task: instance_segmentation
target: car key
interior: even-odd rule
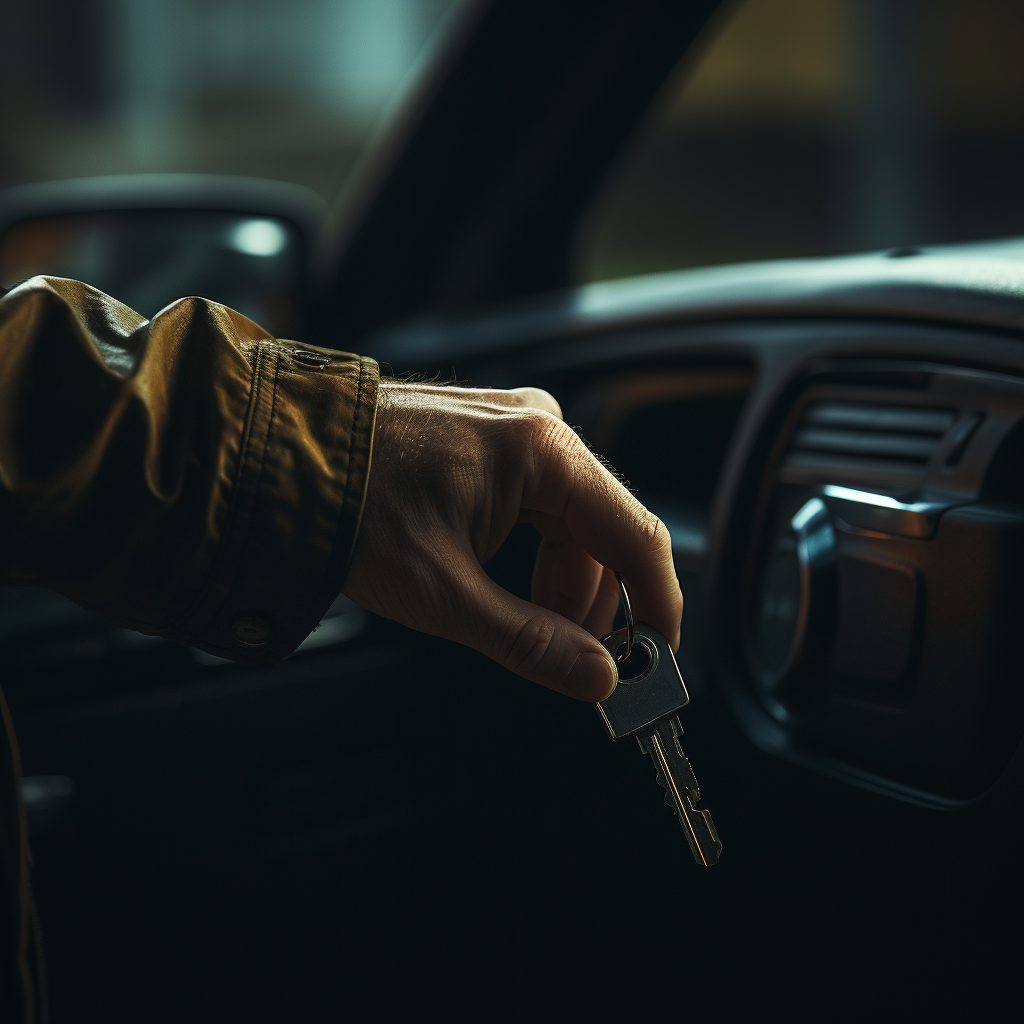
[[[722,847],[710,813],[698,806],[701,798],[698,783],[680,742],[683,732],[677,713],[690,700],[669,643],[657,630],[643,623],[634,625],[628,595],[622,580],[617,574],[627,626],[602,638],[601,642],[616,660],[619,671],[619,684],[611,696],[595,705],[612,740],[635,736],[642,751],[651,756],[656,768],[658,781],[666,790],[665,802],[674,808],[696,862],[709,867],[718,861]]]

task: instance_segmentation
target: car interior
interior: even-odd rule
[[[2,77],[11,115],[0,159],[0,287],[43,273],[86,280],[148,317],[184,294],[222,301],[282,337],[373,356],[398,379],[550,390],[570,422],[668,526],[686,605],[678,660],[691,700],[680,714],[687,749],[724,846],[718,865],[696,866],[646,756],[608,738],[594,709],[526,682],[469,650],[372,615],[340,595],[316,631],[277,669],[252,669],[105,621],[44,589],[0,589],[0,673],[22,753],[37,916],[52,1023],[393,1020],[780,1019],[1012,1019],[1020,1010],[1024,757],[1024,7],[1009,0],[357,0],[246,5],[230,0],[10,0]],[[528,599],[537,533],[520,525],[485,569],[506,588]]]

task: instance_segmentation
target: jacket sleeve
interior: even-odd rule
[[[187,297],[169,306],[150,322],[94,288],[70,280],[36,277],[0,297],[0,582],[48,587],[101,615],[137,631],[168,637],[234,660],[273,664],[287,655],[308,635],[342,587],[357,533],[369,469],[378,380],[377,365],[369,359],[274,339],[246,317],[208,300]]]

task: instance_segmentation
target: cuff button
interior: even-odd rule
[[[236,641],[248,646],[260,646],[268,642],[271,636],[270,628],[264,620],[255,616],[247,615],[236,618],[232,624],[231,631],[233,636]]]

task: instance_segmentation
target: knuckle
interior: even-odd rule
[[[528,455],[534,465],[546,465],[561,462],[559,456],[567,447],[563,432],[568,430],[562,421],[549,412],[534,408],[526,408],[518,410],[512,422],[512,434],[510,438],[514,451]]]
[[[550,457],[558,453],[563,453],[571,447],[576,438],[575,433],[559,418],[547,411],[536,409],[529,409],[525,414],[526,427],[534,448]]]
[[[503,662],[511,671],[527,676],[536,671],[544,662],[551,651],[555,633],[554,625],[546,617],[534,616],[524,622],[516,632],[506,641]]]
[[[556,436],[565,425],[562,421],[547,410],[534,407],[523,408],[522,415],[528,429],[533,433],[544,436]]]
[[[671,536],[665,524],[655,515],[645,509],[640,526],[642,541],[646,550],[654,554],[661,555],[671,552]]]
[[[532,408],[561,418],[561,407],[555,398],[547,391],[538,387],[528,386],[515,389],[513,393],[521,406]]]

